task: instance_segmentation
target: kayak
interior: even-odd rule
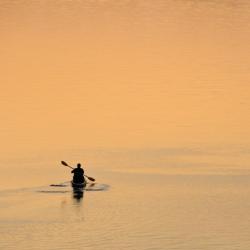
[[[86,181],[82,183],[76,183],[72,181],[71,180],[71,184],[73,188],[80,189],[85,187],[87,183],[86,182]]]

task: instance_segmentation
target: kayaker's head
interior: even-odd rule
[[[77,165],[77,168],[81,168],[81,164],[79,162]]]

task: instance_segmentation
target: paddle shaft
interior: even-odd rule
[[[63,165],[72,169],[74,169],[74,168],[68,165]]]

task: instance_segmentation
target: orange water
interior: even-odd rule
[[[156,148],[195,144],[248,144],[250,136],[249,129],[250,120],[249,111],[250,80],[249,69],[250,54],[249,31],[250,15],[248,1],[163,1],[159,0],[113,1],[70,1],[66,0],[10,1],[1,1],[0,8],[1,89],[0,98],[1,130],[1,152],[14,154],[31,150],[37,151],[49,149],[71,147],[89,148],[104,147],[151,147]]]
[[[166,249],[189,250],[225,250],[249,250],[249,205],[250,118],[249,114],[250,100],[249,70],[250,56],[250,1],[216,0],[14,0],[1,0],[0,5],[0,121],[0,171],[0,248],[24,250],[29,249],[81,249],[108,250],[112,249],[161,250]],[[86,191],[80,200],[75,199],[69,186],[65,192],[48,192],[49,185],[69,181],[71,177],[67,169],[59,164],[62,159],[73,165],[80,161],[86,168],[87,174],[96,178],[99,185],[108,185],[108,189],[92,192]]]

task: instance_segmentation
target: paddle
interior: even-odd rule
[[[68,167],[72,169],[75,169],[69,165],[64,161],[61,161],[61,164]],[[86,175],[83,176],[87,177],[90,181],[95,181],[95,179]]]

